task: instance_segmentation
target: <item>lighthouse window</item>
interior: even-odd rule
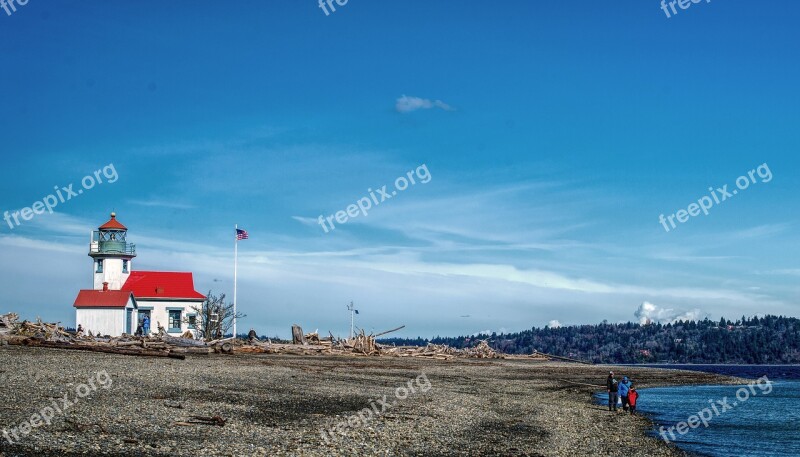
[[[103,273],[103,264],[102,260],[97,260],[96,263],[96,273]]]
[[[181,310],[169,310],[169,318],[168,320],[169,328],[168,332],[181,332]]]
[[[128,273],[128,260],[123,260],[122,272],[124,273]]]

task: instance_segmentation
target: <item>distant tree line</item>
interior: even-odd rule
[[[680,321],[668,324],[642,324],[634,323],[612,324],[605,321],[600,324],[551,328],[547,327],[506,334],[483,334],[470,336],[405,339],[393,338],[380,340],[382,344],[407,345],[445,344],[457,348],[472,347],[485,338],[495,350],[510,354],[530,354],[534,351],[600,363],[698,363],[779,364],[800,363],[800,320],[796,318],[768,315],[763,317],[743,318],[736,321],[725,320]]]

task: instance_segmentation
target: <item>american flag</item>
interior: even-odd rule
[[[246,230],[240,229],[236,229],[236,238],[237,240],[241,240],[248,239],[249,237],[248,233]]]

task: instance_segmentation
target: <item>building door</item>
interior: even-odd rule
[[[132,327],[132,309],[126,309],[126,313],[125,328],[124,332],[129,334],[133,334],[134,332],[131,327]]]

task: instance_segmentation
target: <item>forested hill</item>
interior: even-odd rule
[[[770,315],[762,317],[745,318],[735,321],[724,320],[714,321],[709,320],[680,322],[669,324],[640,324],[636,323],[587,325],[555,328],[535,328],[517,333],[467,336],[448,338],[437,337],[432,339],[381,339],[380,343],[400,345],[446,344],[458,348],[474,346],[480,340],[487,339],[494,349],[511,354],[530,354],[534,350],[550,354],[580,359],[600,363],[721,363],[766,364],[800,363],[800,319]]]

